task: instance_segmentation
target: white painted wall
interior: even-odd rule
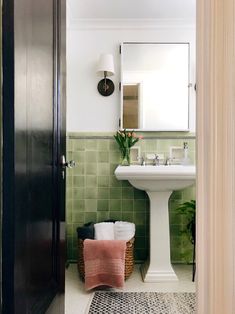
[[[182,27],[180,23],[168,25],[155,25],[136,20],[129,23],[126,21],[114,21],[111,20],[104,23],[91,21],[92,22],[78,23],[74,22],[68,26],[67,33],[67,132],[103,132],[116,131],[118,127],[120,108],[120,93],[118,89],[118,84],[120,80],[120,60],[119,47],[120,43],[125,41],[170,42],[190,42],[191,46],[191,73],[192,83],[195,84],[195,29],[192,27]],[[96,66],[100,53],[110,53],[114,55],[115,69],[115,74],[112,78],[115,84],[115,89],[114,94],[108,97],[104,97],[99,94],[97,90],[97,84],[100,78],[96,75]],[[190,131],[195,132],[195,93],[192,88],[190,111]]]

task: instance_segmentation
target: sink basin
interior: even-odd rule
[[[195,166],[169,165],[171,166],[144,166],[134,165],[132,166],[118,166],[115,171],[115,174],[118,180],[127,180],[136,188],[147,191],[150,201],[150,255],[149,260],[142,266],[142,277],[145,282],[173,281],[177,281],[178,279],[172,267],[170,259],[170,244],[169,221],[169,214],[168,205],[169,199],[173,191],[182,189],[190,186],[195,183],[196,171]]]
[[[130,166],[118,166],[115,172],[117,179],[122,180],[127,180],[135,187],[142,190],[149,191],[170,191],[179,190],[187,187],[194,184],[195,180],[195,166],[169,165],[171,166],[153,166],[149,165],[145,166],[136,165]]]

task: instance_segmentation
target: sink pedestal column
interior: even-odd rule
[[[144,264],[141,271],[144,282],[152,282],[173,281],[177,281],[178,279],[172,267],[170,257],[170,245],[169,222],[169,215],[168,202],[172,191],[155,192],[151,192],[147,191],[150,201],[150,257],[149,261]]]

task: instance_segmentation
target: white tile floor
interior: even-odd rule
[[[191,282],[192,271],[192,267],[188,265],[174,265],[174,269],[179,279],[179,282],[163,283],[144,283],[142,280],[139,269],[141,265],[136,265],[133,273],[129,279],[125,283],[124,291],[138,291],[147,292],[151,291],[156,292],[195,292],[195,283]],[[86,292],[83,283],[78,276],[76,264],[71,264],[66,271],[65,303],[65,314],[84,314],[86,313],[94,292]],[[118,291],[123,291],[121,290],[115,290]]]

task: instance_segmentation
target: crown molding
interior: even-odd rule
[[[72,30],[114,30],[131,29],[129,30],[136,29],[173,29],[171,28],[178,29],[191,29],[196,30],[196,23],[191,19],[75,19],[71,17],[70,13],[68,17],[67,29]]]

